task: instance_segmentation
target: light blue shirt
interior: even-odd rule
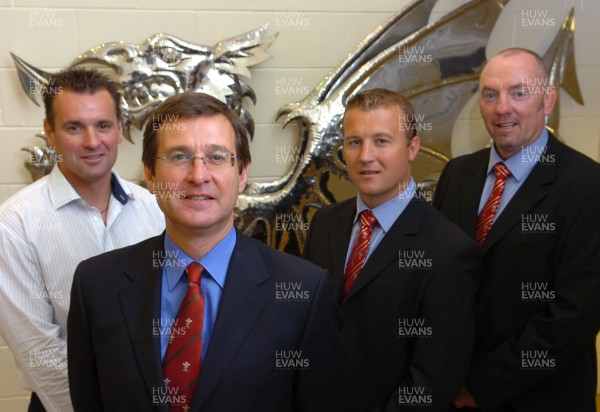
[[[165,237],[163,255],[159,256],[162,260],[163,266],[161,304],[161,319],[159,328],[161,339],[161,360],[164,359],[172,326],[182,301],[187,291],[188,285],[187,275],[185,275],[185,268],[194,260],[179,248],[167,234]],[[203,329],[202,352],[202,362],[204,361],[206,352],[212,335],[231,257],[236,243],[236,233],[233,227],[226,236],[210,251],[198,261],[205,269],[202,275],[201,288],[205,299]]]
[[[416,185],[411,176],[410,183],[406,189],[398,195],[371,210],[378,222],[373,229],[371,239],[367,251],[366,262],[379,243],[405,209],[410,201],[416,193]],[[370,210],[361,198],[359,193],[357,197],[357,212],[354,219],[353,227],[344,268],[347,264],[353,247],[358,237],[360,230],[360,214],[365,210]]]
[[[490,151],[490,157],[487,170],[487,175],[479,205],[478,214],[479,214],[492,192],[495,180],[495,176],[493,170],[494,165],[499,162],[503,162],[512,174],[507,179],[498,210],[494,218],[494,223],[502,212],[529,175],[536,164],[540,159],[544,158],[548,140],[548,132],[545,128],[540,136],[530,145],[526,147],[506,160],[502,160],[493,144]]]

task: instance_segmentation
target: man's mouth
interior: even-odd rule
[[[191,200],[207,200],[211,198],[209,196],[199,195],[188,195],[184,198]]]
[[[86,160],[95,160],[100,158],[104,156],[104,154],[100,153],[96,154],[84,155],[80,157]]]
[[[213,199],[212,197],[208,195],[198,194],[186,194],[184,198],[188,200],[200,201]]]
[[[514,127],[516,127],[517,123],[513,122],[504,122],[502,123],[496,123],[496,126],[497,128],[506,129]]]

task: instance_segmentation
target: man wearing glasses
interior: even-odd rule
[[[204,94],[190,92],[171,97],[155,111],[144,131],[143,158],[146,180],[166,217],[166,233],[135,245],[82,262],[75,272],[69,318],[69,365],[71,397],[76,411],[119,410],[208,411],[348,411],[344,369],[345,364],[338,335],[338,315],[327,272],[301,259],[281,253],[245,236],[234,229],[234,210],[238,194],[244,189],[247,179],[250,155],[246,131],[238,116],[219,100]],[[292,300],[279,292],[293,286],[303,291]]]

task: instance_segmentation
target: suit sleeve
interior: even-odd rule
[[[67,340],[68,354],[69,384],[74,411],[104,411],[94,351],[90,326],[88,321],[84,299],[82,273],[82,263],[76,270],[71,292],[71,300],[67,326],[69,331]]]
[[[558,262],[552,283],[556,298],[549,303],[547,310],[539,313],[530,318],[520,335],[515,338],[509,338],[497,346],[495,350],[475,358],[466,385],[477,402],[484,409],[507,402],[524,393],[555,374],[557,370],[567,367],[572,361],[581,356],[592,345],[600,327],[600,221],[597,214],[600,209],[600,190],[596,190],[569,228],[557,258]],[[556,367],[524,372],[522,365],[522,352],[536,350],[546,353],[547,362],[554,362]],[[495,390],[488,388],[492,382]]]
[[[440,210],[444,200],[446,191],[445,187],[447,174],[450,163],[447,163],[442,172],[437,182],[433,201],[433,205],[436,209]]]
[[[321,209],[318,209],[312,219],[307,237],[304,243],[302,257],[307,260],[311,261],[311,247],[313,239],[313,235],[316,227],[319,214],[321,211]]]
[[[386,408],[387,412],[397,411],[418,412],[447,411],[467,376],[473,349],[475,333],[475,297],[481,270],[480,249],[473,243],[463,241],[439,264],[439,268],[432,278],[423,295],[421,308],[418,313],[418,317],[423,320],[429,336],[419,336],[411,338],[415,340],[407,378],[400,382],[399,387],[390,397]],[[410,394],[418,393],[422,391],[419,403]]]
[[[305,412],[338,412],[354,411],[355,402],[351,399],[353,395],[348,378],[346,354],[342,347],[340,332],[341,315],[333,299],[332,287],[327,270],[319,273],[319,280],[314,292],[314,297],[304,332],[301,345],[302,350],[309,362],[309,367],[298,372],[295,388],[295,410]]]

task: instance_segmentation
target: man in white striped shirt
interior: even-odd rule
[[[103,252],[129,245],[158,234],[164,230],[164,218],[154,197],[145,189],[121,179],[113,169],[117,155],[117,148],[123,137],[117,85],[105,76],[94,70],[68,69],[55,75],[43,91],[46,116],[44,127],[48,143],[57,149],[58,165],[51,173],[20,191],[0,205],[0,332],[14,354],[24,388],[33,392],[28,411],[72,411],[67,374],[67,359],[66,326],[73,272],[80,261]]]

